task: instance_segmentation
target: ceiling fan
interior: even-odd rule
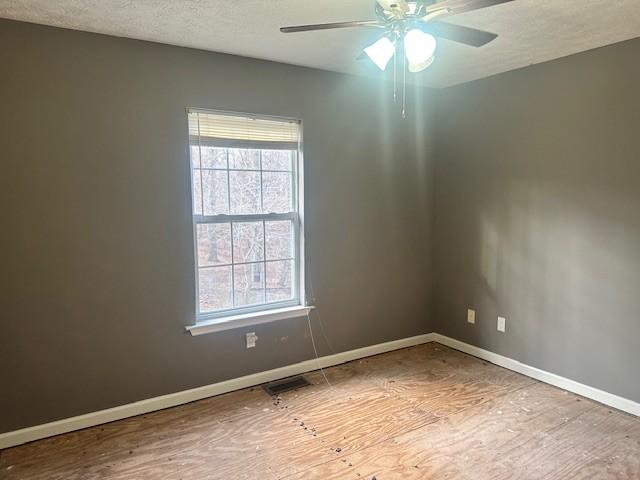
[[[475,47],[483,46],[496,38],[496,34],[468,27],[447,23],[435,20],[466,12],[509,2],[514,0],[417,0],[376,0],[375,5],[376,20],[353,21],[284,27],[279,30],[284,33],[289,33],[354,27],[377,28],[384,30],[382,35],[376,42],[364,49],[364,53],[359,58],[369,57],[381,70],[385,70],[389,60],[396,55],[396,45],[401,43],[404,51],[403,60],[407,62],[409,72],[415,73],[426,69],[434,60],[437,43],[436,38],[442,38]]]

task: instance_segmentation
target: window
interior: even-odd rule
[[[300,171],[300,122],[293,120],[253,117],[190,109],[188,113],[191,168],[194,231],[196,256],[197,322],[260,311],[301,305],[301,271],[302,261],[299,175]]]

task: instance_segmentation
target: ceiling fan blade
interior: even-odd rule
[[[514,0],[443,0],[430,5],[425,9],[426,13],[431,13],[439,10],[446,9],[448,10],[448,16],[489,7],[513,1]]]
[[[368,21],[360,21],[340,22],[320,24],[305,25],[285,27],[280,28],[281,33],[289,33],[320,30],[344,28],[359,27],[384,27],[385,23],[375,20],[370,20]]]
[[[424,30],[438,37],[457,42],[476,47],[480,47],[494,40],[499,35],[492,33],[468,27],[437,21],[431,21],[425,25]]]

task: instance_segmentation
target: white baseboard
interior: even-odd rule
[[[40,439],[179,405],[209,397],[299,374],[344,363],[349,361],[434,341],[535,379],[583,396],[620,410],[640,416],[640,403],[609,393],[522,363],[518,361],[437,333],[430,333],[374,345],[314,359],[209,385],[144,400],[108,409],[57,421],[0,434],[0,449],[7,448]]]
[[[294,364],[213,384],[148,399],[112,408],[0,434],[0,450],[32,441],[154,411],[176,406],[205,398],[307,372],[340,364],[357,359],[429,342],[433,340],[433,334],[425,334],[383,343],[309,360]]]
[[[640,403],[616,395],[540,369],[528,365],[515,360],[437,333],[432,334],[433,341],[482,359],[494,364],[522,374],[540,381],[580,395],[625,412],[640,416]]]

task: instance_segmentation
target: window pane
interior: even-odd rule
[[[197,145],[190,145],[190,153],[191,167],[194,168],[200,168],[200,151]]]
[[[201,176],[201,170],[192,170],[192,182],[193,204],[193,214],[198,215],[202,215],[202,203]]]
[[[197,230],[198,265],[201,267],[231,263],[231,231],[230,224],[198,224]]]
[[[264,259],[264,239],[263,224],[261,220],[260,222],[251,222],[233,223],[233,230],[234,263],[260,261]]]
[[[271,302],[287,300],[293,298],[292,277],[293,268],[291,260],[286,261],[266,262],[266,294],[267,302]]]
[[[262,170],[281,170],[292,171],[292,162],[293,152],[289,150],[262,150]]]
[[[231,192],[231,214],[253,214],[260,213],[260,172],[229,171]]]
[[[266,213],[282,213],[292,211],[292,200],[291,183],[292,173],[270,172],[263,172],[263,211]]]
[[[234,266],[234,279],[235,283],[234,288],[235,302],[235,306],[243,306],[264,303],[264,263],[253,263],[255,264],[239,265]]]
[[[227,214],[229,209],[228,202],[228,183],[226,171],[202,170],[201,173],[203,185],[204,205],[204,215]]]
[[[231,266],[217,267],[199,269],[199,307],[201,313],[232,307],[232,297],[231,292],[232,284]]]
[[[260,167],[260,150],[240,149],[229,148],[228,150],[229,154],[229,168],[236,169],[249,169],[258,170]]]
[[[227,158],[226,149],[222,148],[213,147],[207,146],[200,146],[201,154],[202,168],[218,168],[227,169]]]
[[[293,226],[291,221],[272,221],[265,222],[266,234],[266,259],[271,260],[292,258],[294,255]]]

